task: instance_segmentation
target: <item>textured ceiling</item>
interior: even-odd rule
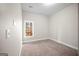
[[[25,11],[35,13],[49,16],[56,13],[57,12],[70,5],[72,4],[70,3],[55,3],[49,6],[46,6],[41,3],[23,3],[22,6],[23,11]]]

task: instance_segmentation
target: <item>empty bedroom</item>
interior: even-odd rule
[[[78,56],[78,31],[79,33],[78,28],[78,3],[3,3],[1,4],[0,2],[0,56]]]

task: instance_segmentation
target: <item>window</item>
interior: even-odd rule
[[[27,37],[32,37],[34,33],[33,32],[33,22],[31,21],[25,21],[24,26],[24,36]]]

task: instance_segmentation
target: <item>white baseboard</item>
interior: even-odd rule
[[[78,48],[70,45],[58,40],[54,39],[49,39],[52,40],[61,44],[65,45],[74,49],[78,50]]]
[[[78,50],[78,48],[70,45],[58,40],[54,39],[50,39],[51,40],[52,40],[58,43],[65,45],[74,49]],[[49,39],[50,38],[39,38],[41,39],[36,39],[27,41],[23,41],[23,43],[31,42],[43,40]]]
[[[31,42],[43,40],[46,40],[48,38],[41,38],[39,39],[30,40],[26,41],[23,41],[23,43]]]

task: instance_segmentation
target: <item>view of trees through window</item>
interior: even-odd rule
[[[32,36],[33,32],[32,34],[32,22],[26,22],[26,31],[25,29],[26,36]]]

